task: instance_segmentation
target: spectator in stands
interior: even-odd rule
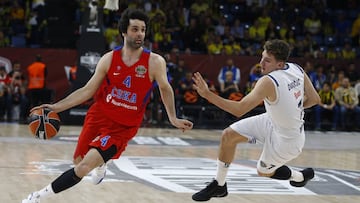
[[[340,107],[340,115],[341,127],[344,129],[348,129],[346,128],[351,126],[345,124],[353,124],[353,127],[359,128],[360,124],[360,108],[358,105],[359,102],[355,88],[351,86],[349,78],[345,77],[342,81],[342,86],[341,86],[335,90],[335,98],[338,103]],[[352,118],[354,115],[355,119]],[[351,122],[354,121],[356,122]]]
[[[336,83],[337,77],[337,67],[333,64],[329,64],[326,68],[325,74],[326,73],[327,82],[331,83],[330,84],[330,88],[332,89],[332,85],[335,81]]]
[[[4,121],[5,114],[6,110],[6,89],[4,84],[2,83],[0,83],[0,121]]]
[[[208,5],[207,1],[203,0],[196,0],[191,4],[190,9],[190,14],[192,17],[196,17],[200,15],[201,12],[206,12],[209,8],[209,3]]]
[[[315,11],[312,11],[311,16],[305,19],[304,22],[304,28],[306,33],[310,33],[313,36],[319,35],[322,28],[322,24],[321,20],[317,15]]]
[[[221,54],[224,47],[224,45],[222,41],[221,36],[217,35],[216,34],[214,39],[209,38],[208,41],[207,47],[207,51],[209,55],[219,55]]]
[[[266,27],[265,38],[267,40],[274,39],[278,39],[280,38],[279,29],[278,30],[273,22],[269,22],[268,25],[267,29]],[[285,36],[286,38],[283,40],[290,41],[288,40],[287,40],[287,36]]]
[[[230,37],[227,43],[225,43],[223,47],[225,50],[225,54],[228,55],[240,55],[244,53],[240,45],[240,43],[235,40],[233,36],[230,36]]]
[[[220,86],[220,97],[221,95],[224,99],[225,98],[229,99],[231,94],[234,93],[239,93],[239,88],[238,84],[234,83],[233,78],[234,73],[231,71],[229,70],[225,72],[225,78],[224,82],[222,86]]]
[[[41,104],[50,102],[50,97],[49,93],[46,88],[46,83],[47,69],[46,64],[42,62],[42,57],[39,55],[37,55],[36,58],[35,62],[34,62],[27,67],[28,75],[28,85],[27,87],[30,106],[30,108]]]
[[[327,82],[324,82],[322,89],[319,91],[319,95],[321,99],[321,103],[320,104],[315,106],[314,108],[315,114],[315,130],[321,130],[322,116],[324,114],[328,115],[330,112],[332,119],[332,125],[331,130],[335,130],[337,129],[338,115],[338,107],[336,104],[334,92],[331,88],[331,83]]]
[[[309,59],[311,54],[310,53],[311,49],[313,42],[312,44],[312,39],[310,35],[311,34],[307,34],[307,35],[300,39],[298,39],[295,45],[294,51],[296,55],[294,56],[301,57],[309,57]]]
[[[14,61],[12,65],[12,69],[8,74],[9,78],[12,78],[14,73],[15,72],[19,72],[20,74],[22,84],[27,84],[26,78],[21,67],[21,63],[20,62],[16,60],[17,61]]]
[[[334,45],[329,45],[327,48],[327,50],[325,58],[328,59],[332,60],[333,59],[341,58],[341,54],[335,50],[335,49]]]
[[[78,68],[76,64],[76,61],[73,66],[71,66],[69,70],[68,77],[69,84],[73,87],[74,87],[74,84],[77,78],[77,74]]]
[[[259,43],[265,40],[266,32],[266,26],[265,28],[261,26],[260,27],[260,22],[257,20],[255,20],[254,24],[249,27],[249,35],[251,39]]]
[[[248,81],[247,82],[246,87],[245,94],[248,94],[252,89],[260,77],[262,77],[262,73],[260,64],[258,63],[256,64],[251,68]]]
[[[11,19],[11,23],[12,29],[15,34],[26,33],[25,20],[25,12],[24,8],[20,5],[18,1],[17,0],[12,2],[12,6],[10,10]]]
[[[205,52],[206,50],[206,48],[204,44],[203,45],[202,37],[205,31],[206,30],[203,30],[199,24],[197,19],[195,18],[191,18],[190,21],[189,26],[185,27],[183,34],[184,45],[185,49],[189,47],[192,52],[196,51],[197,52]]]
[[[322,28],[322,33],[324,37],[324,38],[329,37],[333,37],[335,36],[335,32],[334,28],[333,23],[330,19],[328,20],[326,20],[323,25]]]
[[[358,81],[360,78],[359,71],[358,73],[359,69],[356,68],[356,64],[354,62],[350,62],[348,65],[347,69],[346,74],[349,79],[352,86],[356,86],[355,85]]]
[[[312,73],[310,76],[310,78],[316,90],[319,92],[322,87],[327,78],[326,79],[326,74],[324,72],[324,68],[322,64],[318,64],[316,68],[316,72]]]
[[[196,93],[196,92],[193,87],[192,72],[188,71],[187,70],[184,77],[180,79],[178,90],[179,94],[182,95],[183,98],[185,103],[187,104],[191,104],[199,102],[198,101],[198,95],[194,93]],[[187,98],[186,94],[190,95],[189,96],[187,99],[186,96]]]
[[[10,79],[6,70],[5,66],[0,66],[0,83],[4,85],[8,85],[10,83]]]
[[[12,74],[11,79],[9,86],[9,95],[8,99],[9,99],[7,108],[9,112],[9,119],[18,121],[22,123],[24,123],[26,120],[27,115],[28,111],[28,100],[26,94],[26,87],[22,78],[22,73],[18,70],[14,70]]]
[[[8,74],[11,81],[11,91],[12,93],[16,93],[15,97],[20,99],[16,101],[20,103],[16,103],[20,108],[19,116],[15,116],[20,118],[19,122],[21,123],[26,122],[26,118],[28,114],[28,107],[29,103],[28,99],[26,95],[27,84],[27,80],[26,77],[21,68],[21,63],[18,61],[14,61],[12,67],[12,69]]]
[[[27,26],[28,30],[27,37],[27,43],[31,46],[35,46],[43,44],[44,40],[44,32],[47,25],[46,21],[40,13],[39,15],[39,10],[33,9],[30,14],[29,21],[28,19]]]
[[[220,35],[220,36],[224,35],[225,31],[225,27],[229,25],[228,24],[227,21],[225,17],[221,17],[219,21],[215,27],[215,34]]]
[[[236,40],[239,40],[243,38],[244,36],[244,32],[245,28],[244,27],[241,23],[240,19],[239,18],[235,19],[233,26],[232,25],[230,31],[233,36],[234,36]]]
[[[241,79],[241,73],[240,68],[239,68],[236,66],[231,58],[228,58],[226,62],[226,65],[221,68],[219,73],[218,76],[218,82],[220,86],[220,92],[221,92],[225,89],[226,73],[226,72],[230,71],[233,73],[232,77],[232,81],[237,87],[240,83]]]
[[[359,13],[356,19],[353,21],[350,35],[352,39],[352,45],[355,46],[359,46],[360,44],[360,13]]]
[[[356,58],[356,52],[354,48],[352,47],[350,42],[346,42],[342,50],[341,49],[342,57],[342,58],[347,60],[351,60]]]
[[[155,12],[153,17],[150,18],[150,22],[149,25],[150,25],[149,30],[150,37],[153,38],[155,34],[156,33],[160,31],[161,26],[164,26],[166,23],[166,18],[163,14],[162,16],[162,12]],[[154,49],[157,49],[159,47],[154,47]],[[160,9],[159,11],[161,11]]]
[[[114,37],[114,38],[110,43],[109,47],[110,49],[114,49],[116,47],[123,45],[123,39],[121,35],[119,34]]]
[[[262,10],[261,14],[257,19],[258,23],[259,21],[259,26],[264,29],[266,30],[267,29],[269,24],[272,23],[271,16],[270,18],[269,13],[267,9],[265,8],[263,9]]]
[[[354,88],[355,88],[359,101],[358,106],[360,106],[360,79],[359,79]]]
[[[148,13],[150,20],[156,16],[156,15],[160,15],[162,20],[164,16],[165,19],[166,15],[165,12],[156,4],[158,3],[152,3],[151,5],[151,9],[149,13]]]
[[[351,30],[351,24],[347,18],[346,20],[346,15],[345,10],[344,12],[340,12],[337,16],[337,18],[334,23],[334,27],[336,38],[337,36],[337,41],[343,44],[347,38],[349,38]]]
[[[229,44],[230,39],[233,38],[232,33],[231,35],[230,28],[232,28],[228,25],[226,25],[224,29],[224,33],[221,37],[222,40],[224,44]]]
[[[345,74],[343,70],[339,70],[337,73],[337,77],[336,78],[334,82],[333,80],[332,86],[332,90],[334,90],[334,91],[339,87],[341,86],[342,82],[342,81],[345,77]]]
[[[161,52],[170,52],[173,46],[171,35],[171,33],[166,29],[165,25],[162,25],[159,31],[154,33],[154,43],[156,43],[156,45]]]
[[[117,39],[115,38],[120,35],[118,27],[118,24],[115,20],[113,23],[112,21],[111,27],[106,28],[104,32],[105,39],[107,44],[107,47],[110,47],[110,44],[115,40],[113,39]]]
[[[173,83],[172,83],[175,90],[177,88],[179,84],[181,79],[185,77],[185,73],[190,69],[187,67],[186,68],[185,60],[181,58],[179,59],[177,59],[177,64],[175,60],[175,63],[174,68],[170,69],[169,68],[169,72],[173,79]]]
[[[5,68],[4,66],[0,66],[0,121],[3,121],[5,118],[5,114],[9,112],[7,110],[8,96],[8,86],[10,82],[10,78],[9,78]],[[7,115],[7,119],[9,116],[10,115]]]
[[[6,47],[10,46],[10,39],[6,36],[2,30],[0,30],[0,48]]]
[[[180,19],[181,15],[179,15],[178,10],[180,8],[176,8],[176,6],[173,6],[168,12],[167,18],[166,21],[166,30],[171,34],[171,38],[174,45],[179,48],[182,49],[183,49],[182,37],[181,38],[183,27],[184,19]]]
[[[314,70],[314,65],[312,61],[308,60],[307,60],[303,66],[304,67],[304,71],[309,75],[313,74]]]
[[[200,97],[196,91],[193,86],[193,81],[192,79],[193,73],[189,71],[187,71],[184,76],[180,81],[177,89],[178,95],[177,107],[181,110],[178,112],[184,115],[182,116],[189,117],[189,119],[195,120],[198,118],[199,114],[199,106],[197,106],[201,103],[201,99]]]

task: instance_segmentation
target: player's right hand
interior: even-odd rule
[[[178,128],[179,129],[181,129],[184,133],[187,130],[191,130],[193,127],[193,123],[190,121],[189,120],[176,118],[176,119],[172,121],[172,125]]]

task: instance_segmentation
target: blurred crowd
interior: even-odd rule
[[[112,48],[123,43],[117,28],[117,23],[123,10],[128,7],[134,7],[144,9],[150,17],[147,40],[145,45],[149,48],[163,53],[176,51],[194,53],[200,53],[230,55],[257,55],[261,50],[263,41],[274,38],[280,38],[289,42],[293,49],[293,56],[333,59],[353,59],[360,55],[359,43],[360,25],[360,3],[355,0],[332,1],[328,0],[317,0],[313,1],[299,0],[182,0],[167,1],[163,0],[158,1],[152,0],[125,0],[119,2],[119,11],[104,10],[104,34],[108,48]],[[21,46],[36,47],[43,47],[50,46],[47,41],[47,25],[46,0],[0,0],[0,47],[19,46],[19,38],[25,43]],[[72,1],[74,8],[73,23],[68,29],[74,29],[74,37],[78,37],[80,33],[80,27],[85,9],[89,7],[89,1],[85,0]],[[102,8],[106,0],[97,0],[97,4]]]
[[[19,61],[14,61],[12,64],[12,68],[9,72],[5,66],[0,66],[0,121],[26,123],[29,114],[29,110],[33,107],[44,103],[48,103],[52,101],[54,97],[54,93],[53,90],[47,88],[46,80],[47,72],[47,68],[40,55],[37,55],[32,63],[30,64],[24,69]]]

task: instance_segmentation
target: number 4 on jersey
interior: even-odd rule
[[[123,82],[124,85],[128,88],[132,87],[131,86],[131,76],[127,76]]]

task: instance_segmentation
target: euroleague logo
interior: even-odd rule
[[[136,77],[145,78],[145,74],[147,71],[148,70],[144,67],[146,66],[140,65],[135,68],[136,76]]]

